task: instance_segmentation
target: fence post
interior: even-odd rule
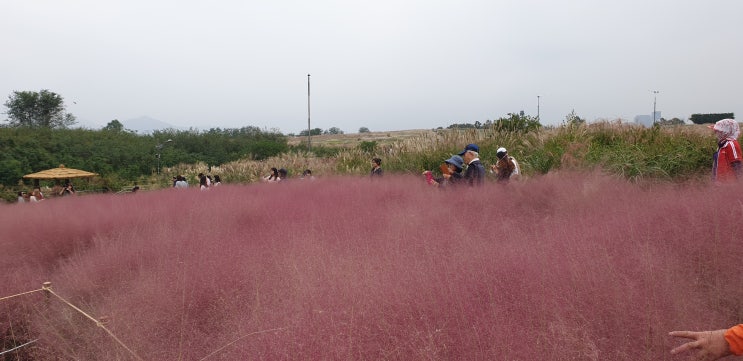
[[[45,297],[45,303],[48,309],[51,294],[50,294],[52,282],[47,281],[42,284],[42,290],[44,291]]]

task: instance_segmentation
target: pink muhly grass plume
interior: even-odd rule
[[[665,359],[676,341],[666,337],[672,329],[721,328],[739,321],[742,280],[737,268],[741,258],[741,186],[636,185],[597,174],[561,173],[503,186],[492,183],[480,188],[440,189],[428,186],[422,178],[388,175],[383,179],[331,178],[310,182],[292,181],[281,184],[225,185],[205,192],[168,190],[127,195],[102,195],[50,200],[37,204],[0,207],[3,236],[0,258],[6,280],[0,289],[0,297],[39,288],[43,281],[52,281],[55,292],[95,317],[106,316],[105,326],[144,360],[179,359],[397,359],[575,359],[616,360]],[[130,359],[134,357],[93,323],[61,303],[37,293],[1,302],[3,331],[22,322],[28,337],[41,340],[31,351],[38,359]]]

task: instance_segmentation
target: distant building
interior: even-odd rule
[[[653,125],[654,119],[656,122],[661,120],[661,112],[656,110],[654,118],[653,114],[647,115],[636,115],[634,118],[634,122],[638,124],[640,124],[646,127],[652,127]]]

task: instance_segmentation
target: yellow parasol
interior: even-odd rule
[[[84,178],[96,176],[98,174],[94,173],[85,171],[71,168],[67,168],[63,165],[60,165],[59,167],[25,175],[22,177],[29,179],[61,179],[80,178]]]

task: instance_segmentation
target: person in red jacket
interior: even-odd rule
[[[723,119],[708,127],[713,129],[718,140],[718,149],[713,155],[713,180],[721,182],[727,182],[734,181],[741,177],[741,171],[743,168],[743,155],[737,139],[740,133],[739,124],[733,119]]]
[[[697,332],[693,331],[674,331],[668,334],[672,336],[685,338],[693,340],[675,348],[670,353],[677,354],[692,350],[696,350],[694,356],[694,360],[715,360],[730,355],[743,355],[743,323],[727,329]]]

